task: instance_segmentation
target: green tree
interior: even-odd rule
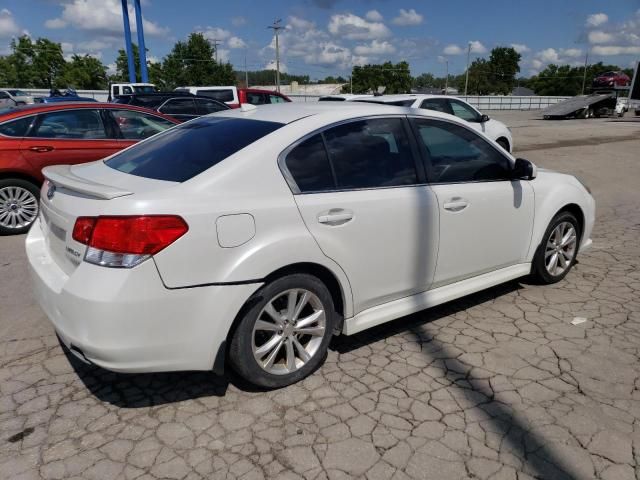
[[[622,70],[617,65],[609,65],[599,62],[587,66],[586,77],[584,67],[572,67],[569,65],[560,65],[551,64],[538,74],[530,78],[527,85],[534,90],[538,95],[545,95],[572,96],[582,94],[583,79],[585,82],[585,93],[589,92],[593,78],[604,72]]]
[[[483,58],[478,58],[473,61],[469,67],[468,94],[471,95],[485,95],[497,92],[496,84],[493,80],[492,69],[489,61]],[[466,75],[464,74],[457,77],[454,82],[460,92],[464,93],[466,81]]]
[[[78,55],[73,55],[70,61],[66,63],[63,78],[63,83],[67,86],[77,89],[107,89],[107,81],[106,68],[101,61],[92,56],[86,55],[82,56]]]
[[[201,33],[192,33],[186,42],[177,42],[170,53],[165,57],[162,67],[162,71],[165,83],[168,88],[189,85],[197,86],[206,85],[233,85],[237,82],[231,63],[219,63],[214,60],[214,49]]]
[[[361,93],[376,92],[379,87],[385,87],[385,94],[406,93],[410,91],[412,84],[412,78],[410,72],[408,62],[402,61],[396,64],[389,62],[382,64],[372,64],[361,66],[355,66],[352,71],[353,93]],[[345,94],[351,92],[351,85],[345,85],[342,90]]]
[[[418,76],[413,78],[412,84],[413,88],[417,89],[430,88],[436,88],[440,85],[436,81],[436,79],[433,74],[429,73],[423,73]]]
[[[506,96],[512,92],[516,82],[516,76],[520,71],[519,63],[521,59],[521,55],[512,47],[496,47],[492,49],[488,63],[489,70],[491,74],[492,93],[499,93]]]

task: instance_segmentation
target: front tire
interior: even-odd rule
[[[39,201],[40,189],[32,183],[26,180],[13,178],[15,179],[4,179],[0,180],[0,235],[9,235],[26,233],[38,216],[39,210]]]
[[[275,280],[256,292],[247,303],[251,307],[243,314],[231,340],[229,350],[229,360],[233,369],[248,382],[261,387],[278,388],[300,381],[314,371],[324,360],[329,343],[331,339],[336,316],[333,300],[326,286],[318,278],[305,274],[293,274]]]
[[[575,264],[581,235],[580,225],[575,216],[566,210],[556,215],[550,223],[537,250],[532,267],[532,277],[540,283],[551,284],[558,282],[564,278]]]

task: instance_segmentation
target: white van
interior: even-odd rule
[[[132,94],[137,93],[154,93],[158,91],[158,89],[154,84],[150,83],[113,83],[110,84],[108,101],[112,101],[116,96]]]
[[[175,91],[179,91],[188,92],[194,95],[208,97],[225,103],[232,108],[236,108],[240,106],[240,102],[237,87],[233,86],[185,86],[176,88]]]

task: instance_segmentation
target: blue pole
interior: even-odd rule
[[[136,75],[134,57],[132,44],[130,27],[128,11],[128,5],[127,0],[121,0],[122,5],[124,28],[125,40],[125,44],[128,62],[129,81],[132,83],[136,83]]]
[[[143,22],[141,10],[140,0],[134,0],[134,5],[136,17],[137,34],[138,40],[139,54],[141,77],[141,82],[148,83],[148,75],[145,43],[144,39]]]

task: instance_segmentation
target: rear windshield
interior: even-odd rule
[[[116,155],[104,162],[110,167],[122,172],[147,178],[177,182],[185,182],[259,139],[285,125],[281,123],[234,118],[216,117],[203,117],[175,127]]]
[[[388,105],[397,106],[411,106],[415,101],[415,99],[406,99],[408,100],[387,101],[365,100],[355,100],[356,102],[367,103],[371,103]]]
[[[234,101],[234,95],[232,89],[226,90],[221,89],[219,90],[197,90],[196,95],[211,98],[223,102],[229,102]]]

